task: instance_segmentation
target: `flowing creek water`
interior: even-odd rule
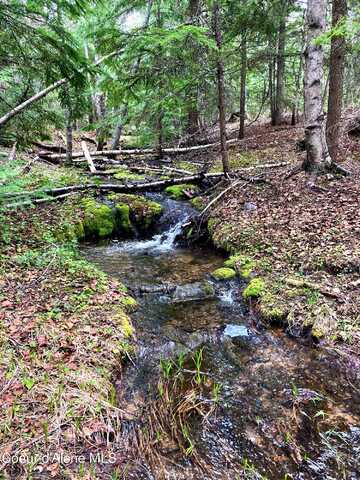
[[[348,381],[334,354],[292,338],[279,329],[263,329],[241,301],[242,281],[219,283],[211,281],[210,272],[221,265],[225,259],[217,252],[206,248],[179,248],[175,241],[183,223],[192,212],[187,203],[174,201],[155,195],[155,199],[164,204],[165,212],[160,222],[158,233],[150,239],[129,241],[114,241],[99,245],[84,245],[83,254],[109,274],[118,278],[137,294],[139,309],[131,316],[135,326],[138,346],[137,356],[117,382],[119,403],[139,412],[156,385],[159,373],[160,358],[176,357],[180,352],[189,353],[202,346],[204,359],[201,369],[222,386],[216,411],[202,423],[194,425],[193,439],[196,450],[207,466],[207,470],[201,470],[189,460],[177,458],[168,468],[167,478],[182,479],[298,479],[360,479],[360,412],[359,391]],[[147,472],[127,478],[157,478]],[[168,292],[164,285],[179,286]],[[215,294],[210,294],[209,284],[215,288]]]

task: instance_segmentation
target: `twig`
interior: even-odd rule
[[[0,396],[10,387],[16,377],[17,373],[19,369],[19,367],[17,366],[13,375],[9,381],[8,381],[0,392]]]
[[[226,193],[230,190],[236,186],[240,183],[240,180],[238,180],[234,182],[228,187],[221,192],[202,210],[199,216],[202,217],[207,210],[217,201]],[[244,185],[249,182],[245,182],[243,185],[244,187]]]

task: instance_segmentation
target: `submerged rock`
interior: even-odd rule
[[[232,338],[242,336],[249,336],[249,332],[248,328],[244,325],[239,325],[227,324],[223,333],[224,335]]]
[[[200,300],[215,298],[215,291],[213,286],[210,282],[205,281],[201,282],[196,282],[191,284],[181,285],[177,286],[172,296],[172,301],[175,302],[193,301]]]

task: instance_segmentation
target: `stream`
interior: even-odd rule
[[[182,353],[190,355],[197,349],[203,348],[203,363],[201,368],[221,387],[217,409],[202,422],[195,423],[192,433],[196,450],[207,466],[202,470],[189,459],[178,456],[167,468],[167,479],[267,479],[271,480],[302,479],[360,479],[360,392],[349,382],[334,353],[330,351],[290,337],[280,329],[264,329],[241,300],[242,281],[214,282],[209,273],[222,265],[224,258],[212,248],[177,248],[176,238],[181,231],[181,226],[192,213],[191,207],[185,202],[171,200],[153,193],[150,197],[163,203],[164,213],[159,224],[159,230],[152,238],[129,241],[113,241],[95,245],[86,244],[82,248],[83,254],[107,273],[120,279],[136,297],[139,304],[138,310],[131,315],[136,331],[137,355],[117,381],[119,404],[140,413],[158,379],[160,359],[175,358]],[[127,478],[158,478],[145,472]]]

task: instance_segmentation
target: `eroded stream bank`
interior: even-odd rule
[[[288,337],[280,330],[265,330],[256,322],[240,299],[243,286],[238,280],[220,283],[212,281],[210,273],[224,263],[221,255],[211,250],[177,248],[175,240],[182,224],[190,213],[187,203],[161,199],[165,210],[159,225],[161,230],[151,239],[121,242],[113,241],[100,245],[85,245],[82,250],[85,256],[111,275],[120,278],[137,297],[139,308],[132,316],[136,330],[137,352],[134,364],[130,363],[117,382],[118,404],[131,410],[140,422],[147,403],[157,390],[160,359],[178,358],[182,353],[191,355],[203,348],[203,361],[201,369],[221,387],[216,410],[201,423],[194,419],[191,436],[195,450],[203,462],[202,470],[173,446],[162,452],[169,459],[166,468],[168,478],[185,479],[267,478],[275,480],[284,479],[360,479],[360,412],[359,391],[351,385],[338,364],[336,356],[325,350],[302,344]],[[156,473],[150,473],[144,462],[143,468],[133,474],[129,473],[127,478],[158,478]]]

